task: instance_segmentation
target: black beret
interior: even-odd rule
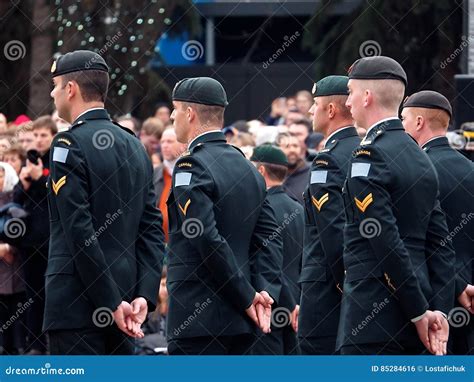
[[[452,108],[447,98],[441,94],[435,91],[425,90],[413,94],[405,99],[403,106],[403,108],[410,107],[414,107],[434,109],[440,109],[446,111],[449,115],[451,119],[452,115]]]
[[[280,165],[284,166],[288,166],[288,162],[286,157],[282,150],[272,145],[268,144],[264,144],[254,148],[253,153],[249,161]]]
[[[347,85],[349,78],[346,76],[340,76],[334,75],[325,77],[314,84],[312,91],[313,96],[316,97],[328,96],[337,95],[348,95],[348,90]]]
[[[70,52],[60,56],[53,62],[51,69],[52,78],[54,77],[65,74],[79,71],[96,70],[108,72],[108,67],[104,59],[98,54],[94,52],[85,50],[79,50]]]
[[[407,76],[404,70],[400,64],[392,58],[384,56],[375,56],[371,57],[366,57],[359,59],[353,63],[349,70],[349,79],[366,79],[368,80],[377,79],[381,80],[386,79],[394,79],[403,82],[406,87],[407,85]]]
[[[222,85],[215,79],[207,77],[199,77],[195,78],[186,78],[178,82],[175,86],[172,93],[172,99],[176,101],[188,102],[209,105],[213,105],[225,107],[228,105],[226,93]]]

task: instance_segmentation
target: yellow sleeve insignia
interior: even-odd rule
[[[56,183],[53,179],[52,182],[52,188],[55,194],[57,195],[62,186],[66,183],[66,176],[62,176]]]
[[[191,201],[189,198],[185,204],[184,209],[178,202],[178,206],[181,211],[182,212],[184,216],[186,216],[187,210],[191,202]]]
[[[365,212],[365,211],[369,205],[373,202],[373,197],[372,193],[369,193],[362,201],[358,200],[355,196],[355,202],[357,207],[361,212]]]
[[[327,193],[323,195],[319,200],[312,196],[312,202],[319,212],[324,204],[328,201],[329,197],[329,194]]]

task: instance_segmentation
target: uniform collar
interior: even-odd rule
[[[78,122],[86,120],[101,119],[110,119],[109,115],[105,109],[103,108],[92,108],[85,111],[78,116],[72,124],[73,125],[77,124]]]
[[[426,151],[427,150],[433,147],[444,146],[449,146],[449,142],[446,136],[436,136],[438,137],[434,137],[427,141],[422,147],[422,149]]]
[[[199,135],[192,140],[189,144],[188,146],[188,150],[190,150],[198,145],[198,144],[210,141],[226,141],[226,137],[225,136],[222,132],[221,130],[211,130],[213,131],[208,131]]]
[[[283,185],[277,185],[279,186],[274,186],[268,189],[267,192],[268,195],[271,195],[279,193],[285,193]]]
[[[344,139],[348,137],[354,136],[358,136],[357,131],[354,126],[347,126],[339,129],[330,134],[326,140],[325,146],[325,148],[327,143],[331,141],[331,139],[335,139],[339,140]]]
[[[368,128],[366,134],[364,138],[368,137],[370,132],[374,131],[384,126],[384,129],[389,130],[389,129],[403,127],[401,120],[397,117],[390,117],[381,120],[377,122]]]

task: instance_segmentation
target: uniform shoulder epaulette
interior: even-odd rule
[[[335,148],[338,143],[338,141],[337,139],[333,139],[329,142],[327,142],[324,149],[320,150],[320,153],[325,153],[329,152]]]
[[[360,142],[360,146],[364,146],[368,145],[373,144],[374,141],[384,134],[385,130],[383,129],[379,129],[371,133],[370,136],[365,138]]]
[[[191,151],[190,150],[186,150],[180,155],[179,159],[190,155],[191,153]]]
[[[70,126],[69,130],[71,130],[75,128],[84,124],[85,124],[85,121],[84,120],[81,120],[77,121],[77,122]]]

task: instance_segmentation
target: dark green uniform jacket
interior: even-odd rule
[[[139,296],[146,298],[150,308],[154,308],[158,293],[164,248],[161,215],[155,206],[155,198],[152,181],[152,165],[140,141],[125,129],[113,124],[104,108],[86,112],[73,123],[69,131],[57,134],[53,141],[50,162],[50,178],[48,183],[51,233],[48,265],[46,275],[46,299],[44,329],[70,329],[102,326],[105,315],[116,309],[122,300],[130,301]]]
[[[178,159],[173,173],[172,188],[168,201],[169,229],[169,248],[168,275],[169,307],[167,327],[167,334],[170,339],[190,337],[235,335],[254,332],[255,325],[247,317],[245,310],[251,305],[256,291],[266,290],[277,302],[281,287],[282,242],[278,232],[274,212],[266,200],[265,182],[254,166],[248,161],[238,149],[226,143],[225,136],[220,132],[208,132],[196,138],[191,144],[189,150]]]
[[[410,320],[419,317],[428,309],[441,311],[447,314],[453,306],[454,294],[454,253],[450,245],[442,246],[441,241],[448,233],[444,214],[440,208],[438,197],[438,182],[435,170],[427,156],[404,130],[400,119],[388,119],[379,123],[369,131],[367,136],[354,151],[343,194],[347,221],[344,232],[344,264],[346,272],[337,346],[345,345],[389,342],[394,340],[401,345],[416,345],[420,343],[414,325]]]
[[[353,150],[360,142],[356,129],[352,126],[340,130],[333,135],[322,150],[312,162],[309,184],[304,195],[305,200],[306,220],[303,262],[303,267],[300,279],[302,288],[298,335],[300,337],[334,337],[334,346],[337,333],[342,292],[344,269],[342,258],[343,252],[343,228],[345,223],[344,206],[342,196],[342,189]]]

